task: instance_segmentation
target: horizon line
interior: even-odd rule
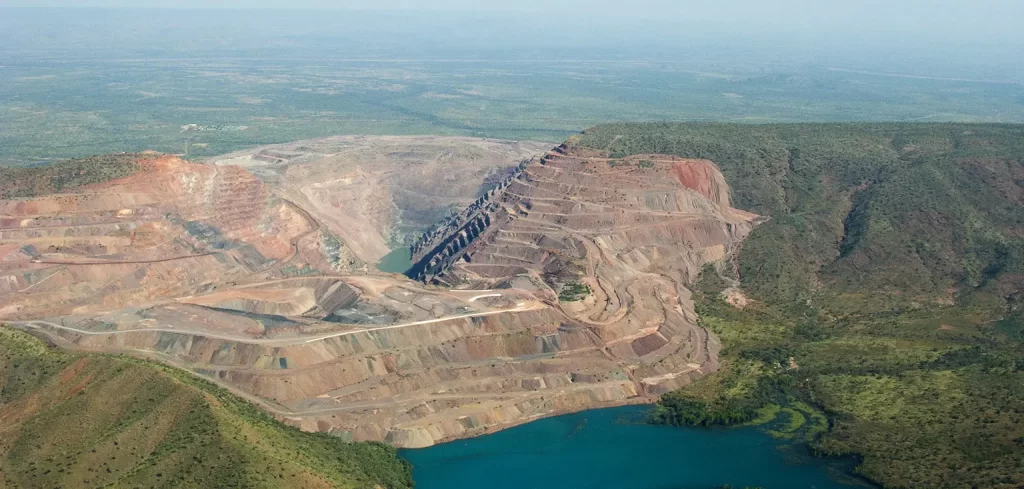
[[[67,5],[6,5],[0,4],[0,9],[46,10],[52,9],[71,10],[241,10],[278,11],[435,11],[458,12],[503,12],[551,15],[553,11],[535,10],[522,10],[510,8],[477,8],[471,9],[447,7],[421,8],[399,7],[375,7],[369,8],[346,6],[348,7],[311,7],[307,6],[291,7],[266,7],[200,6],[89,6]],[[606,14],[590,14],[588,15],[617,18],[621,16]]]

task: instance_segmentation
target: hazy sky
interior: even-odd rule
[[[565,20],[583,14],[596,16],[644,18],[687,24],[695,23],[718,27],[747,28],[764,32],[832,31],[919,34],[954,42],[959,38],[985,42],[1020,41],[1024,38],[1018,25],[1024,16],[1024,0],[0,0],[0,6],[216,8],[349,9],[408,9],[457,10],[465,12],[484,12],[505,11],[549,14]]]
[[[794,25],[821,24],[855,26],[865,29],[919,29],[939,30],[953,28],[959,31],[965,27],[992,29],[1003,32],[1012,30],[1024,15],[1024,0],[700,0],[341,0],[0,0],[0,6],[151,7],[188,8],[308,8],[407,9],[453,9],[473,11],[499,10],[563,14],[570,15],[582,13],[610,16],[623,15],[685,21],[712,21],[718,23]]]

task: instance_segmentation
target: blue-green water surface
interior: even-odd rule
[[[844,475],[840,469],[772,438],[757,428],[700,429],[649,425],[642,422],[649,407],[630,407],[595,410],[544,419],[485,436],[442,444],[423,449],[401,451],[400,455],[411,462],[417,489],[489,488],[493,489],[713,489],[727,484],[733,487],[760,487],[766,489],[848,489],[868,486]]]
[[[388,273],[404,273],[412,268],[411,253],[409,248],[405,246],[400,246],[386,255],[377,263],[376,268],[381,271]]]

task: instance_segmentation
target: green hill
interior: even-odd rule
[[[281,424],[248,403],[207,382],[173,368],[139,360],[103,355],[63,353],[24,333],[0,327],[0,488],[89,487],[264,488],[411,488],[412,484],[409,464],[397,458],[394,448],[377,443],[347,443],[331,435],[305,433]]]
[[[695,295],[703,321],[723,339],[724,371],[665,398],[658,415],[660,421],[678,424],[722,424],[766,421],[778,416],[793,428],[773,431],[777,436],[801,439],[819,454],[862,456],[859,472],[887,487],[1021,487],[1024,483],[1024,171],[1024,126],[956,124],[807,124],[758,126],[717,124],[629,124],[597,126],[572,139],[570,143],[618,157],[655,152],[714,160],[732,187],[735,206],[771,217],[752,233],[735,259],[736,267],[708,268],[700,278]],[[751,303],[740,310],[723,301],[722,292],[737,278]],[[829,423],[803,423],[827,413]]]

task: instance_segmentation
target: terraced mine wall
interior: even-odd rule
[[[373,253],[384,240],[357,240],[377,231],[366,222],[376,211],[361,207],[382,184],[376,180],[346,180],[348,173],[313,172],[309,167],[291,167],[309,173],[273,188],[233,166],[193,165],[168,158],[141,176],[107,184],[103,200],[76,198],[75,214],[68,216],[67,196],[0,202],[0,208],[19,218],[2,225],[12,243],[0,243],[0,272],[13,265],[18,270],[0,276],[0,315],[65,345],[87,350],[154,354],[230,388],[297,427],[413,448],[497,430],[541,417],[587,409],[649,402],[718,369],[718,338],[701,326],[687,286],[705,264],[729,257],[760,217],[731,207],[727,182],[714,162],[653,154],[618,158],[569,144],[511,170],[507,163],[482,170],[446,202],[477,200],[413,244],[415,276],[429,283],[471,286],[439,288],[380,274],[303,278],[297,264],[322,255],[319,223],[335,228],[347,247]],[[88,251],[49,249],[67,242],[47,229],[22,229],[21,223],[32,216],[73,230],[76,245],[85,229],[97,226]],[[107,259],[120,260],[100,266],[76,266],[41,262]],[[254,268],[249,249],[278,263],[267,270]],[[561,291],[570,284],[588,291],[584,297],[562,300]],[[119,280],[113,292],[83,290],[86,283],[106,283]],[[466,168],[447,166],[428,175],[446,178]],[[171,213],[181,225],[161,225]]]
[[[439,280],[438,276],[464,255],[470,244],[485,232],[495,218],[491,216],[503,214],[499,206],[491,204],[487,207],[474,212],[462,226],[456,228],[442,239],[418,260],[414,264],[407,274],[412,278],[429,282]]]
[[[432,230],[421,235],[410,247],[413,265],[406,274],[413,279],[428,282],[443,282],[442,274],[453,264],[465,256],[471,244],[481,237],[492,224],[500,220],[508,219],[509,215],[500,204],[502,192],[521,175],[529,162],[522,162],[514,172],[485,193],[459,214],[450,217],[443,221]]]
[[[761,219],[730,208],[728,185],[713,162],[653,154],[616,159],[604,154],[561,144],[526,165],[463,212],[437,228],[434,234],[424,235],[413,249],[417,259],[412,278],[441,285],[493,280],[526,274],[548,277],[555,286],[569,282],[602,254],[600,248],[622,254],[623,266],[663,270],[680,283],[687,283],[705,260],[718,260]],[[679,254],[675,265],[668,257]]]
[[[569,148],[566,143],[562,143],[561,145],[557,146],[547,153],[541,157],[540,162],[542,164],[546,164],[552,157],[565,156],[568,154]]]

